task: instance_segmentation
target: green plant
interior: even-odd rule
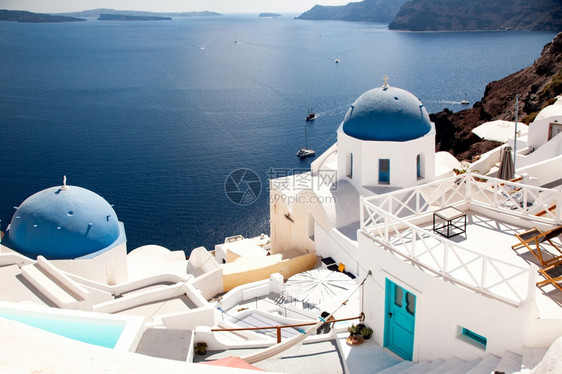
[[[453,172],[454,172],[456,176],[457,175],[463,174],[467,172],[467,168],[460,169],[454,168],[453,167]]]
[[[371,336],[373,332],[374,331],[370,328],[366,326],[365,326],[360,329],[359,334],[363,336],[365,339],[369,339]]]
[[[203,342],[198,342],[197,344],[196,342],[194,349],[197,354],[204,355],[207,351],[207,343]]]
[[[350,335],[354,335],[359,334],[360,327],[357,326],[359,325],[353,324],[349,327],[348,328],[348,333],[349,331]]]

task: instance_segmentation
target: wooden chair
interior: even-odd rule
[[[516,233],[515,235],[520,241],[520,243],[513,245],[512,248],[514,250],[525,247],[539,260],[543,267],[547,267],[553,265],[558,265],[562,264],[562,250],[555,245],[551,240],[562,234],[562,225],[553,229],[543,232],[536,228],[520,233]],[[552,258],[544,258],[540,245],[543,241],[547,241],[561,254]]]
[[[542,281],[537,282],[537,286],[540,287],[550,284],[562,291],[562,264],[552,265],[548,267],[543,269],[539,269],[540,273],[547,279]]]

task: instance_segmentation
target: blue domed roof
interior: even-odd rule
[[[423,136],[431,131],[432,125],[427,112],[422,103],[411,93],[402,89],[391,87],[386,84],[384,86],[367,91],[358,98],[349,109],[342,124],[344,132],[350,136],[362,140],[385,141],[409,141]]]
[[[3,244],[16,251],[33,256],[41,255],[50,259],[71,259],[91,254],[111,246],[120,236],[120,226],[115,212],[109,203],[100,196],[84,188],[64,185],[66,186],[48,188],[29,197],[18,207],[12,219]]]

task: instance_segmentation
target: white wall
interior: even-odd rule
[[[524,174],[528,174],[533,177],[538,179],[538,186],[544,185],[562,178],[562,155],[542,161],[535,164],[527,165],[517,165],[517,172],[519,175]],[[560,136],[560,140],[562,140],[562,136]]]
[[[298,250],[301,254],[313,253],[315,249],[315,242],[311,240],[309,228],[319,226],[328,229],[335,224],[335,206],[333,198],[328,190],[315,191],[304,189],[297,193],[277,189],[271,183],[270,196],[270,220],[271,254],[277,254],[292,250]],[[309,221],[314,220],[314,226]]]
[[[215,311],[213,307],[209,305],[209,306],[202,307],[192,310],[173,313],[152,317],[156,320],[160,320],[163,326],[170,329],[195,330],[199,326],[213,326],[216,324]]]
[[[560,106],[558,105],[554,105],[545,108],[540,112],[536,120],[529,125],[528,142],[529,147],[538,148],[547,142],[549,133],[550,123],[562,123],[562,115],[556,115],[556,111],[560,112],[561,111],[556,109]],[[551,115],[541,118],[541,114],[548,114],[548,112],[552,112]]]
[[[222,268],[218,268],[196,278],[191,284],[191,285],[199,290],[201,294],[205,299],[209,299],[223,292],[224,292],[223,276],[223,272]]]
[[[414,352],[414,361],[431,360],[456,356],[463,359],[470,360],[488,353],[502,355],[508,350],[521,354],[523,345],[531,342],[528,337],[535,320],[529,311],[509,305],[503,302],[483,296],[446,282],[434,275],[423,271],[378,246],[374,241],[361,234],[358,240],[360,249],[358,258],[362,268],[372,271],[373,276],[368,278],[365,284],[365,307],[366,323],[373,328],[375,340],[383,346],[384,340],[385,306],[385,279],[387,278],[416,295],[416,310]],[[467,328],[487,338],[488,342],[485,351],[459,337],[460,326]]]
[[[106,284],[118,284],[127,281],[128,277],[127,256],[127,247],[125,242],[93,258],[89,259],[61,260],[50,260],[58,268],[65,271],[96,282]]]
[[[346,270],[357,276],[360,274],[360,270],[358,260],[358,249],[355,242],[354,242],[339,232],[337,229],[333,229],[327,232],[321,228],[317,228],[316,236],[315,238],[317,249],[317,254],[322,257],[332,257],[337,264],[342,263],[346,266]]]
[[[435,173],[435,130],[420,138],[403,142],[381,141],[365,141],[356,139],[344,133],[341,126],[338,130],[338,178],[346,177],[349,173],[350,154],[353,154],[353,166],[351,182],[358,187],[367,186],[379,186],[406,187],[413,186],[433,180]],[[390,184],[379,184],[379,159],[390,159]],[[418,180],[417,175],[417,164],[416,159],[418,154],[421,154],[422,178]]]

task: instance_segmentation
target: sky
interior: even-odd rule
[[[137,10],[159,12],[212,11],[223,13],[247,13],[274,12],[301,13],[311,8],[318,3],[322,5],[343,5],[353,0],[0,0],[0,9],[19,10],[25,10],[33,12],[55,13],[77,11],[100,8],[107,8],[123,10]]]

